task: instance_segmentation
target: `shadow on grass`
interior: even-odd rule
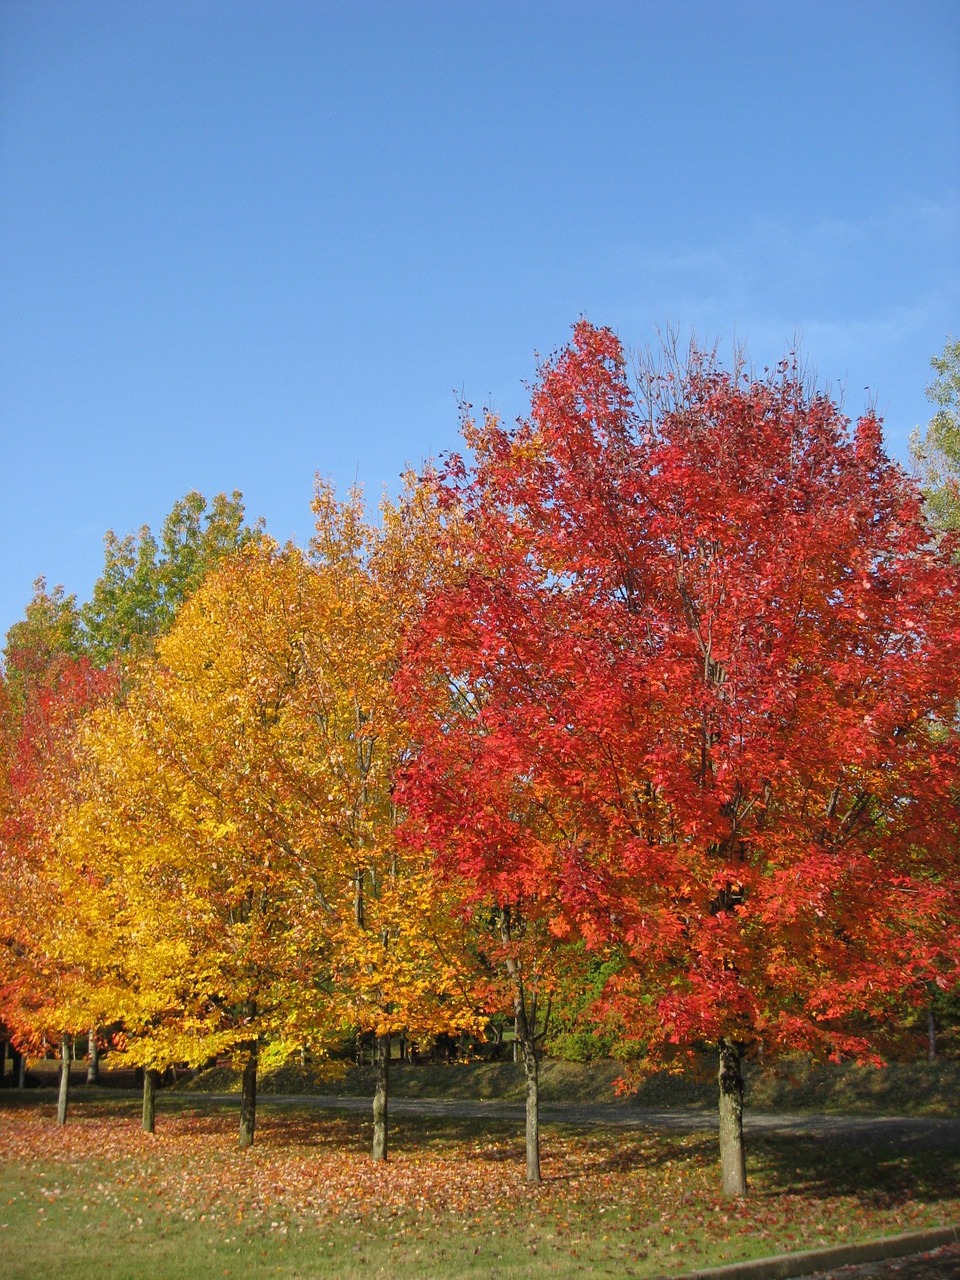
[[[753,1139],[748,1146],[751,1181],[760,1194],[775,1197],[790,1193],[818,1199],[852,1195],[879,1208],[891,1207],[912,1199],[932,1203],[955,1196],[960,1182],[960,1152],[926,1149],[914,1143],[884,1142],[876,1136],[866,1143],[806,1136],[773,1136]]]

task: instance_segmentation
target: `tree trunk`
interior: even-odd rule
[[[8,1045],[6,1038],[0,1041],[0,1089],[4,1084]]]
[[[95,1084],[99,1083],[99,1055],[96,1030],[95,1028],[91,1028],[88,1033],[88,1056],[87,1079],[87,1084]]]
[[[69,1078],[72,1044],[70,1035],[64,1034],[61,1040],[61,1064],[57,1116],[57,1124],[62,1126],[66,1123],[69,1092]]]
[[[513,974],[515,983],[515,1023],[526,1079],[525,1119],[526,1181],[531,1184],[538,1184],[542,1181],[540,1163],[539,1118],[539,1048],[536,1035],[536,1014],[528,1014],[525,992],[519,970],[515,969]]]
[[[258,1048],[255,1040],[248,1045],[248,1056],[244,1066],[242,1078],[239,1147],[244,1148],[253,1146],[256,1114],[256,1105]]]
[[[375,1045],[376,1077],[373,1104],[373,1138],[372,1155],[374,1160],[383,1161],[387,1160],[388,1138],[389,1065],[391,1046],[390,1034],[376,1037]]]
[[[727,1039],[721,1039],[719,1049],[719,1136],[723,1194],[729,1197],[744,1197],[747,1193],[742,1120],[743,1098],[742,1058],[744,1045]]]
[[[16,1053],[16,1086],[18,1090],[24,1090],[26,1087],[26,1054],[18,1050]]]
[[[934,1063],[937,1059],[937,1035],[934,1002],[932,995],[928,1001],[927,1010],[928,1054],[928,1060]]]
[[[525,1045],[523,1055],[526,1084],[525,1142],[526,1146],[526,1179],[528,1183],[539,1184],[541,1180],[539,1130],[539,1063],[535,1045]]]
[[[526,1154],[526,1179],[529,1184],[539,1184],[542,1180],[540,1164],[539,1129],[539,1048],[537,1040],[537,1012],[535,991],[528,1008],[528,995],[522,970],[516,960],[508,954],[505,964],[514,988],[515,1039],[514,1044],[516,1057],[518,1044],[522,1057],[526,1080],[525,1136]],[[509,909],[505,908],[501,914],[500,925],[501,938],[506,945],[511,940],[511,923]]]
[[[156,1094],[161,1074],[157,1069],[149,1068],[143,1074],[142,1132],[151,1134],[155,1132]]]

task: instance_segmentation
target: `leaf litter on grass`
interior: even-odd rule
[[[145,1135],[130,1121],[105,1108],[89,1107],[62,1129],[47,1114],[24,1110],[0,1114],[0,1162],[38,1171],[37,1216],[81,1214],[88,1224],[104,1214],[124,1216],[127,1231],[209,1230],[211,1242],[227,1246],[257,1238],[279,1242],[309,1232],[354,1239],[354,1248],[396,1252],[414,1260],[420,1247],[449,1249],[463,1255],[527,1257],[533,1275],[543,1260],[560,1256],[600,1274],[609,1268],[623,1274],[686,1269],[714,1262],[897,1232],[955,1219],[960,1212],[956,1171],[943,1154],[872,1158],[865,1152],[854,1177],[849,1175],[849,1155],[788,1138],[755,1140],[751,1150],[751,1196],[745,1202],[725,1201],[718,1194],[715,1137],[704,1135],[550,1129],[544,1144],[544,1184],[530,1188],[523,1179],[522,1136],[505,1124],[444,1128],[406,1119],[394,1126],[394,1152],[386,1164],[374,1163],[361,1145],[356,1119],[296,1115],[264,1115],[252,1150],[236,1150],[233,1114],[204,1112],[165,1116],[156,1135]]]

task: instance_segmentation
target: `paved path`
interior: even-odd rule
[[[744,1111],[744,1126],[747,1134],[770,1133],[836,1137],[875,1141],[903,1147],[921,1146],[960,1150],[960,1119],[871,1116],[849,1116],[797,1113],[754,1113]],[[687,1132],[716,1130],[718,1124],[716,1111],[674,1108],[653,1109],[615,1103],[572,1104],[542,1103],[540,1122],[590,1126],[594,1125]],[[410,1099],[391,1096],[389,1103],[391,1114],[432,1117],[477,1118],[524,1121],[524,1104],[458,1099]],[[264,1106],[293,1106],[359,1113],[369,1112],[373,1101],[368,1097],[341,1097],[330,1095],[273,1095],[262,1092],[257,1101]],[[238,1094],[224,1095],[180,1094],[181,1098],[215,1098],[219,1101],[239,1101]]]

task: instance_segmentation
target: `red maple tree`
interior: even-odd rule
[[[116,671],[96,669],[88,659],[56,651],[40,655],[31,643],[13,651],[2,681],[5,696],[12,679],[19,698],[1,698],[0,753],[0,1019],[19,1049],[36,1048],[51,1042],[59,1044],[63,1063],[59,1117],[62,1123],[66,1109],[67,1059],[73,1033],[87,1028],[64,1025],[62,1000],[73,975],[48,949],[47,943],[77,906],[64,897],[56,870],[58,817],[76,777],[75,734],[82,715],[117,690]],[[30,671],[29,679],[17,681],[24,670]]]
[[[947,544],[931,542],[914,485],[883,453],[879,422],[868,414],[853,429],[829,397],[808,389],[791,361],[759,378],[723,371],[704,353],[643,370],[634,389],[616,336],[581,322],[569,347],[541,369],[529,420],[507,431],[494,416],[465,427],[474,462],[452,459],[438,485],[460,553],[457,577],[432,600],[410,645],[406,674],[419,749],[402,793],[413,819],[446,862],[497,903],[533,905],[560,936],[574,930],[593,947],[617,946],[626,960],[607,994],[626,1031],[654,1059],[670,1046],[715,1045],[720,1055],[721,1159],[725,1192],[744,1195],[741,1059],[749,1046],[868,1058],[882,1047],[890,1001],[955,972],[958,940],[958,755],[954,719],[960,688],[960,577]]]

